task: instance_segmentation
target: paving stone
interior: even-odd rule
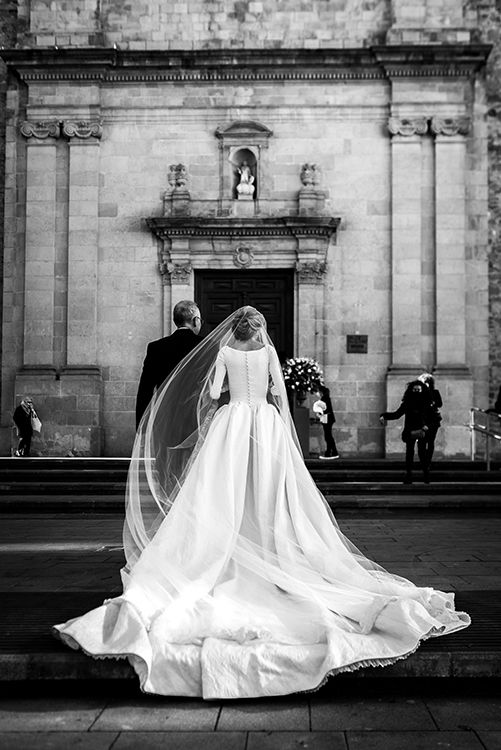
[[[312,730],[376,730],[381,729],[390,730],[434,729],[435,726],[423,702],[419,699],[379,698],[359,700],[352,698],[345,700],[334,697],[330,700],[322,700],[312,701],[311,708],[311,724]]]
[[[246,750],[348,750],[343,732],[251,732],[250,731]]]
[[[217,731],[237,730],[290,731],[294,730],[309,731],[309,712],[307,700],[288,699],[236,701],[223,706],[217,726]]]
[[[481,743],[473,732],[467,731],[450,731],[440,732],[424,731],[402,732],[348,732],[347,737],[349,750],[401,750],[405,748],[412,750],[483,750]]]
[[[501,750],[501,731],[478,731],[478,735],[487,750]]]
[[[152,698],[145,696],[138,701],[122,700],[113,700],[105,709],[92,727],[92,731],[111,730],[127,731],[131,730],[142,731],[192,730],[201,731],[209,731],[214,730],[220,709],[219,704],[208,704],[201,701],[191,700],[174,700],[167,698]]]
[[[113,750],[154,750],[202,750],[245,750],[246,744],[246,732],[240,732],[211,733],[206,732],[122,732],[113,746]]]
[[[0,699],[0,732],[9,731],[33,731],[38,730],[55,731],[69,731],[73,730],[82,731],[90,728],[103,709],[106,703],[104,699],[100,700],[73,698],[42,698],[10,699]]]
[[[501,730],[501,697],[499,693],[494,696],[476,696],[465,698],[453,696],[449,698],[430,698],[424,700],[438,727],[442,730],[462,729],[469,728],[481,730]]]
[[[70,749],[75,750],[109,750],[118,736],[116,732],[105,732],[97,734],[91,734],[87,732],[18,732],[8,733],[0,732],[0,750],[66,750]]]

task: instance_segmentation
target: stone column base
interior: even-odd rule
[[[16,404],[26,395],[31,396],[43,425],[41,435],[35,433],[32,445],[32,455],[49,456],[64,456],[70,453],[93,456],[102,456],[103,434],[101,424],[102,402],[102,376],[99,367],[67,367],[58,372],[52,367],[26,366],[16,374],[15,387],[15,400]],[[12,433],[12,449],[17,445],[15,429]]]
[[[441,410],[442,418],[441,428],[437,434],[436,446],[440,454],[449,457],[470,458],[470,433],[467,427],[470,415],[470,409],[473,405],[473,377],[469,369],[465,366],[457,366],[439,366],[433,369],[432,374],[434,375],[436,388],[440,391],[444,405]]]
[[[436,387],[440,392],[443,402],[441,427],[438,432],[435,444],[435,453],[436,457],[461,458],[470,458],[470,442],[469,431],[466,426],[469,420],[469,410],[473,402],[473,377],[466,366],[442,366],[433,369]],[[385,411],[395,411],[400,405],[407,383],[417,378],[426,369],[420,366],[392,365],[387,372],[387,405]],[[401,439],[404,421],[403,417],[399,420],[388,422],[385,429],[385,457],[403,457],[405,446]]]

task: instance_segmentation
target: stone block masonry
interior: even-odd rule
[[[43,452],[64,453],[71,448],[127,456],[132,445],[136,388],[147,342],[170,332],[172,303],[194,294],[196,273],[209,269],[242,274],[272,268],[294,272],[294,353],[319,358],[333,394],[339,449],[345,455],[403,452],[398,435],[380,428],[378,412],[397,407],[406,381],[438,365],[437,382],[447,402],[438,450],[449,455],[464,454],[464,411],[488,390],[486,186],[487,173],[484,87],[481,70],[486,50],[469,43],[475,19],[471,8],[445,0],[367,0],[314,0],[306,5],[298,0],[186,1],[159,3],[83,0],[77,7],[58,0],[20,1],[17,12],[29,24],[20,30],[18,48],[11,54],[10,115],[7,132],[5,293],[2,368],[2,425],[5,436],[15,400],[28,388],[44,419]],[[251,148],[256,160],[258,199],[246,220],[255,222],[255,236],[235,234],[232,157],[241,148]],[[330,237],[283,229],[291,218],[319,220],[319,215],[342,221]],[[171,164],[182,164],[188,176],[183,199],[177,202],[168,178]],[[301,166],[315,164],[319,177],[314,193],[305,197]],[[368,352],[347,352],[347,335],[367,335]],[[182,224],[179,235],[152,231],[172,216]],[[403,53],[398,44],[410,35],[419,44]],[[241,265],[242,247],[248,245],[250,265]],[[466,117],[470,128],[449,134],[462,120]],[[388,115],[398,123],[395,133],[388,129]],[[274,220],[277,234],[261,233]],[[29,122],[32,133],[19,131],[20,122]]]

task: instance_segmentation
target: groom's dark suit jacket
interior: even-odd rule
[[[190,329],[182,328],[175,331],[169,336],[149,343],[144,361],[138,389],[136,404],[136,429],[151,399],[155,389],[159,387],[182,359],[193,349],[197,346],[201,339]]]

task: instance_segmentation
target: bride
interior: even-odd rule
[[[369,560],[342,534],[323,496],[319,493],[303,461],[289,411],[280,364],[261,313],[249,306],[238,309],[182,361],[155,395],[138,428],[128,476],[124,536],[126,564],[122,571],[123,593],[86,614],[54,627],[54,633],[70,646],[96,657],[127,657],[139,676],[142,690],[151,693],[219,699],[278,695],[317,689],[329,675],[368,666],[385,666],[412,653],[423,639],[457,631],[470,625],[469,615],[454,610],[454,595],[416,585]]]

